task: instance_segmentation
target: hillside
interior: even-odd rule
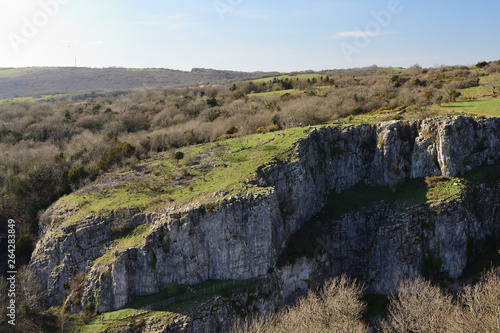
[[[375,303],[396,287],[396,282],[419,276],[462,289],[460,278],[478,274],[496,260],[498,239],[498,194],[499,122],[500,102],[491,83],[499,77],[500,62],[491,62],[481,67],[455,66],[432,68],[368,68],[297,73],[241,73],[195,69],[188,73],[164,70],[38,68],[0,70],[4,82],[54,75],[47,86],[67,75],[67,85],[122,84],[152,82],[163,76],[162,88],[119,90],[95,88],[0,100],[0,219],[15,219],[17,228],[16,259],[20,274],[20,322],[25,330],[58,330],[68,322],[89,331],[148,331],[165,325],[181,332],[199,332],[201,327],[227,332],[235,319],[254,312],[265,313],[278,311],[332,277],[344,274],[357,278]],[[166,86],[171,79],[217,77],[223,80]],[[0,224],[0,249],[6,247],[7,224]],[[0,272],[6,272],[7,251],[1,251]]]
[[[191,147],[182,150],[182,160],[170,155],[160,155],[129,170],[121,170],[104,176],[81,190],[59,200],[40,218],[42,235],[29,265],[35,284],[48,291],[46,301],[51,305],[62,305],[71,312],[94,308],[99,313],[121,309],[138,296],[156,293],[173,284],[190,285],[210,280],[240,280],[253,278],[278,281],[279,291],[271,287],[269,302],[287,302],[308,288],[309,284],[317,285],[327,277],[345,273],[357,276],[373,293],[389,293],[396,281],[421,275],[432,276],[438,273],[454,279],[462,275],[471,256],[486,249],[483,244],[490,239],[498,239],[498,214],[489,208],[498,204],[497,178],[485,189],[460,177],[480,166],[494,163],[499,157],[500,124],[497,118],[439,117],[414,121],[395,121],[376,125],[330,126],[253,135],[244,140],[234,139],[222,143]],[[364,183],[376,192],[389,194],[376,196],[372,206],[368,198],[362,200],[362,206],[347,209],[346,195]],[[411,178],[427,185],[406,184]],[[304,244],[313,245],[312,252],[303,248]]]
[[[15,69],[9,68],[0,68],[0,99],[12,98],[22,96],[30,96],[38,94],[45,94],[85,92],[105,90],[125,90],[205,84],[228,80],[238,80],[256,78],[273,75],[278,73],[251,73],[204,69],[194,69],[190,72],[165,69],[142,69],[108,68],[99,69],[70,67],[55,67],[39,68],[35,67]]]

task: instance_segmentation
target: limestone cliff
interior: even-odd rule
[[[248,180],[248,186],[254,186],[260,191],[243,194],[222,193],[220,199],[215,193],[210,204],[195,202],[181,207],[171,208],[167,205],[152,212],[137,210],[113,210],[103,216],[91,215],[75,220],[79,204],[57,203],[50,208],[40,226],[40,238],[29,266],[36,274],[42,287],[47,290],[47,299],[50,305],[61,304],[66,299],[66,305],[78,309],[90,303],[96,304],[99,313],[120,308],[138,296],[155,293],[172,283],[191,284],[210,279],[242,279],[266,275],[270,272],[285,249],[289,237],[324,208],[330,191],[340,193],[360,183],[376,186],[395,186],[404,179],[441,175],[449,177],[461,175],[475,167],[492,163],[500,157],[500,122],[498,118],[476,119],[465,117],[440,117],[413,121],[396,121],[374,125],[323,127],[311,130],[308,135],[293,144],[286,159],[277,159],[258,168],[255,179]],[[336,228],[331,234],[340,244],[320,266],[328,262],[329,273],[360,270],[361,277],[373,282],[372,291],[383,292],[392,287],[392,277],[413,276],[420,273],[423,250],[441,254],[444,269],[452,276],[459,276],[467,260],[463,245],[464,233],[480,230],[475,219],[456,202],[456,208],[449,206],[445,213],[432,216],[433,230],[421,231],[427,208],[420,208],[400,216],[396,207],[382,205],[371,211],[352,213],[335,222]],[[316,274],[317,263],[303,262],[302,268],[285,267],[280,274],[287,275],[285,293],[292,292],[307,276]],[[471,235],[495,235],[494,226],[499,223],[497,214],[489,215],[486,229]],[[117,236],[114,226],[119,219],[128,233]],[[69,290],[69,282],[83,275],[80,288]],[[349,263],[344,259],[353,255],[359,259]],[[112,242],[118,238],[119,246]]]
[[[292,295],[306,289],[310,283],[320,284],[325,277],[346,274],[355,278],[364,283],[368,293],[383,294],[394,289],[397,282],[423,274],[428,277],[438,277],[451,283],[461,276],[469,261],[493,245],[498,246],[500,238],[500,215],[498,209],[500,205],[500,187],[489,188],[475,185],[469,187],[458,196],[450,199],[403,208],[399,202],[380,202],[336,218],[321,213],[315,222],[308,222],[308,232],[316,236],[303,240],[308,242],[304,250],[304,244],[293,237],[287,246],[293,249],[295,262],[285,264],[280,271],[284,295]]]

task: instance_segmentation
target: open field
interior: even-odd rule
[[[26,102],[28,103],[43,102],[49,101],[53,99],[65,98],[71,96],[68,94],[53,94],[49,95],[36,95],[23,97],[19,97],[4,99],[0,99],[0,103],[3,103],[10,102],[8,103]]]
[[[39,73],[44,71],[48,71],[58,69],[55,67],[30,67],[28,68],[0,68],[0,79],[4,79],[6,78],[11,79],[23,76],[24,75]]]
[[[309,74],[305,74],[289,75],[285,75],[269,77],[253,80],[254,83],[259,83],[272,81],[276,78],[278,80],[287,79],[292,80],[301,79],[299,80],[306,79],[304,80],[316,78],[318,79],[322,76],[327,76],[322,74],[316,73],[311,73]]]
[[[494,99],[491,98],[487,99],[482,99],[472,100],[458,101],[454,103],[442,105],[443,110],[452,110],[458,112],[466,112],[475,113],[481,115],[485,115],[497,117],[500,116],[500,99]]]
[[[281,90],[268,92],[256,93],[252,93],[247,95],[250,97],[260,97],[277,96],[281,96],[287,94],[292,94],[302,92],[304,92],[297,89],[288,89],[286,90]]]

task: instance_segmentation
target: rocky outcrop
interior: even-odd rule
[[[37,275],[51,305],[61,304],[69,292],[67,284],[79,274],[85,274],[81,285],[66,301],[83,306],[90,302],[96,304],[98,311],[102,312],[120,308],[138,296],[157,292],[172,283],[183,284],[197,283],[209,279],[244,279],[268,274],[285,248],[287,239],[323,207],[331,190],[340,193],[361,182],[373,185],[394,186],[403,179],[437,175],[452,176],[459,175],[477,166],[494,161],[500,157],[500,121],[496,118],[475,120],[467,117],[441,117],[415,121],[395,121],[378,125],[364,125],[344,127],[328,127],[312,130],[306,138],[299,140],[291,147],[294,158],[265,165],[257,169],[259,194],[250,193],[241,197],[214,198],[214,204],[210,206],[195,203],[175,211],[160,211],[147,214],[139,211],[115,212],[103,217],[90,216],[68,226],[63,222],[73,216],[71,209],[60,215],[61,208],[56,205],[48,210],[46,219],[41,226],[41,235],[29,266]],[[397,249],[402,240],[410,237],[421,243],[421,239],[411,233],[410,224],[396,228],[396,224],[385,227],[383,211],[394,209],[382,207],[369,216],[353,215],[340,225],[366,225],[350,232],[339,232],[337,236],[350,242],[342,250],[362,256],[368,243],[378,256],[369,260],[371,267],[367,279],[387,279],[386,270],[401,272],[398,276],[419,274],[419,265],[396,266],[383,258],[386,246],[373,244],[372,240],[360,241],[376,232],[388,237],[377,241],[391,243],[390,249]],[[113,223],[118,218],[126,220],[127,229],[132,230],[123,240],[122,244],[109,253],[109,246],[114,237]],[[439,237],[443,231],[427,235],[430,250],[439,244],[441,250],[448,246]],[[462,266],[444,256],[443,262],[450,275],[459,274]],[[457,215],[444,221],[450,233],[466,215]],[[404,263],[414,254],[411,247],[406,251],[397,251],[404,256],[397,262]],[[392,286],[387,284],[373,289],[380,292]],[[332,267],[336,265],[335,257],[331,261]],[[337,258],[343,258],[347,253],[341,253]]]
[[[60,304],[67,293],[67,284],[78,272],[85,271],[86,277],[78,293],[84,302],[94,302],[99,312],[121,308],[138,296],[158,292],[170,284],[194,284],[210,279],[243,279],[264,275],[274,264],[279,254],[278,249],[270,244],[280,244],[284,242],[283,229],[275,192],[271,189],[265,194],[240,198],[232,198],[222,201],[216,211],[208,211],[199,207],[171,213],[142,215],[129,213],[128,218],[133,221],[143,218],[146,232],[128,237],[138,239],[134,244],[104,255],[111,239],[113,220],[117,218],[115,213],[103,219],[90,219],[77,229],[74,225],[71,230],[63,229],[64,234],[54,237],[55,232],[46,234],[35,250],[29,267],[35,270],[42,283],[48,289],[48,301],[54,304]],[[121,214],[121,218],[127,218],[127,214]],[[135,222],[128,227],[136,227]]]
[[[284,295],[293,295],[305,291],[310,283],[319,284],[327,277],[345,274],[354,277],[364,284],[368,293],[383,294],[394,289],[397,282],[423,274],[432,278],[446,279],[450,282],[461,276],[470,260],[491,246],[500,245],[500,215],[498,209],[500,205],[500,187],[491,188],[473,186],[457,198],[431,204],[423,204],[407,208],[403,207],[398,203],[381,202],[345,215],[338,219],[332,219],[324,215],[320,224],[315,227],[316,238],[311,241],[310,247],[314,249],[314,254],[300,258],[293,263],[280,268],[279,273],[283,285]],[[288,246],[293,247],[298,245],[292,242]]]

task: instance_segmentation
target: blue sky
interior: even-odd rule
[[[279,71],[314,70],[371,66],[410,66],[417,63],[425,67],[438,65],[473,64],[481,60],[500,60],[500,45],[498,37],[500,2],[491,0],[482,1],[378,0],[286,0],[182,0],[174,1],[162,0],[0,0],[0,67],[53,66],[73,66],[77,57],[77,66],[94,67],[107,67],[168,68],[186,70],[196,67],[249,71]]]

